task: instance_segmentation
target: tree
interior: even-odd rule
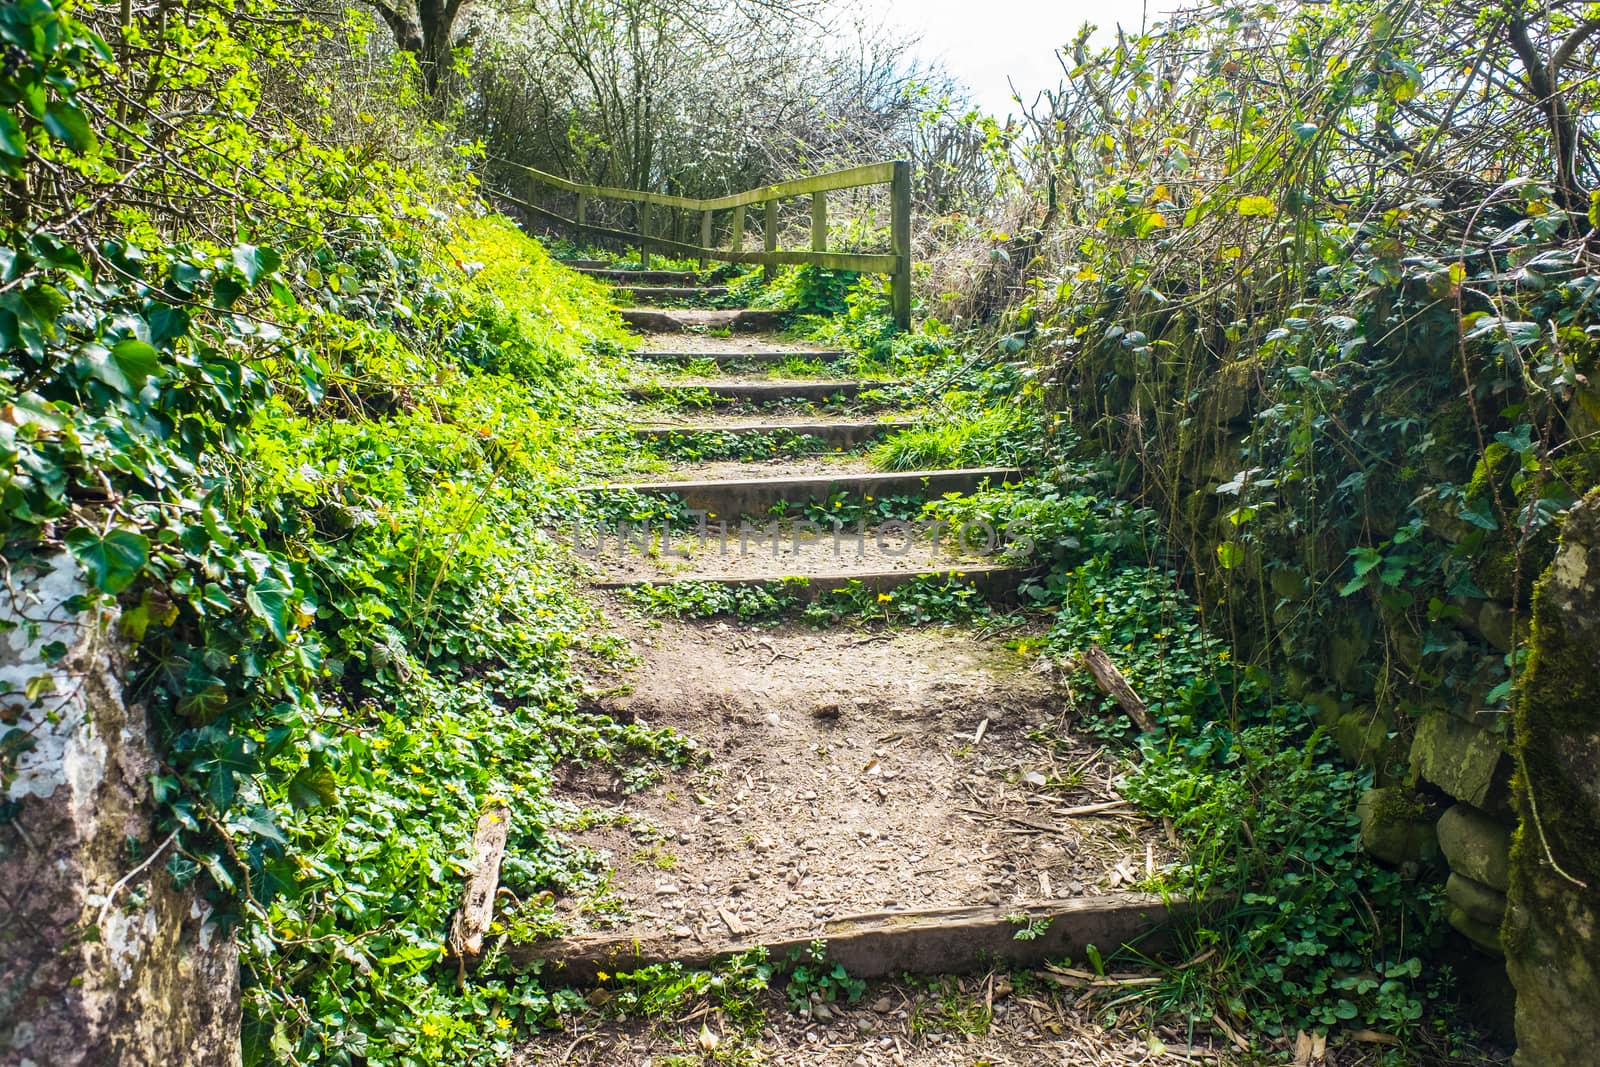
[[[398,49],[414,55],[425,88],[431,97],[438,98],[444,94],[453,65],[454,48],[465,38],[469,24],[472,0],[404,0],[393,4],[380,0],[367,0],[389,27]]]

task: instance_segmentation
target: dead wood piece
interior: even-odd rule
[[[1081,657],[1082,663],[1094,678],[1097,684],[1107,695],[1111,696],[1141,731],[1145,733],[1153,732],[1156,727],[1146,705],[1138,696],[1124,676],[1103,649],[1093,644]]]
[[[509,808],[494,805],[480,815],[474,836],[474,863],[464,891],[461,904],[453,918],[449,938],[450,951],[458,958],[474,957],[481,953],[485,937],[491,925],[500,869],[509,834]]]

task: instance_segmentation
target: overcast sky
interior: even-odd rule
[[[1016,108],[1011,101],[1008,76],[1029,103],[1039,89],[1057,85],[1061,72],[1053,51],[1069,43],[1085,20],[1107,31],[1119,23],[1136,30],[1145,18],[1146,0],[856,0],[845,2],[845,10],[870,12],[921,37],[920,55],[941,61],[951,73],[971,88],[975,102],[985,111],[1003,116]],[[1148,0],[1152,19],[1172,5],[1170,0]]]

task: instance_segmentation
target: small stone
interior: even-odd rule
[[[885,996],[875,1001],[871,1006],[872,1011],[879,1014],[884,1014],[889,1012],[892,1008],[892,1003],[889,997]]]
[[[790,869],[786,876],[785,881],[791,887],[798,885],[801,877],[797,869]]]
[[[874,1019],[869,1016],[861,1016],[856,1018],[855,1023],[857,1029],[864,1034],[871,1034],[876,1028],[876,1023]]]
[[[826,720],[837,720],[841,715],[841,709],[838,703],[824,702],[813,706],[811,713],[816,718]]]
[[[1023,782],[1028,785],[1035,788],[1043,788],[1048,784],[1048,780],[1045,775],[1037,771],[1029,771],[1023,777]]]
[[[693,930],[687,926],[680,925],[673,928],[672,933],[675,938],[681,939],[685,939],[693,936]]]

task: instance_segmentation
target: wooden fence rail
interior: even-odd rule
[[[723,197],[703,199],[629,189],[586,185],[507,161],[501,161],[527,174],[535,183],[577,195],[575,216],[570,218],[536,204],[518,201],[536,214],[578,232],[601,236],[639,246],[642,265],[648,270],[652,249],[697,258],[703,268],[713,261],[760,264],[770,273],[776,265],[810,264],[824,268],[890,275],[893,319],[901,329],[909,328],[911,315],[910,263],[911,165],[904,161],[884,162],[783,182]],[[889,185],[891,208],[891,251],[886,254],[837,253],[827,250],[828,219],[827,192],[878,185]],[[781,200],[809,196],[811,209],[811,249],[783,250],[778,247],[778,205]],[[656,206],[701,213],[700,242],[696,245],[651,234],[651,217]],[[637,231],[620,230],[588,222],[590,202],[599,199],[637,203]],[[763,251],[743,250],[747,208],[763,204]],[[714,242],[716,212],[731,211],[731,248],[718,248]]]

